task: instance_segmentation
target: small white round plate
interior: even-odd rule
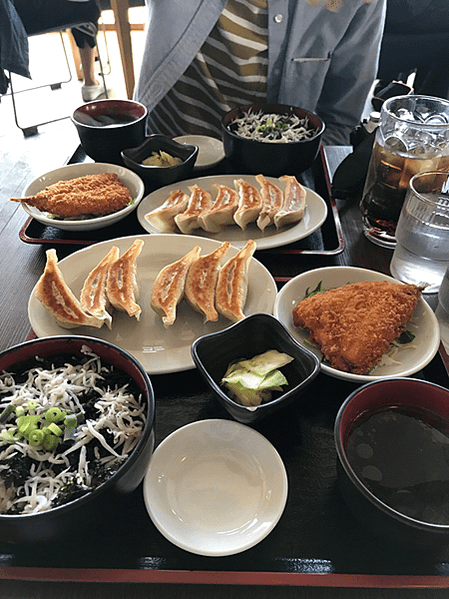
[[[144,194],[144,184],[141,178],[134,172],[124,167],[106,163],[80,163],[65,166],[54,170],[42,175],[26,186],[22,194],[23,198],[35,195],[48,186],[56,183],[89,175],[104,173],[116,173],[122,184],[128,188],[133,202],[124,208],[109,215],[79,220],[72,220],[52,218],[47,212],[43,212],[22,202],[23,209],[37,221],[44,225],[68,231],[77,232],[96,230],[115,224],[136,209]]]
[[[71,254],[59,262],[59,267],[68,286],[78,298],[87,275],[102,259],[114,245],[118,247],[121,254],[129,248],[136,239],[144,240],[143,250],[137,260],[137,279],[139,287],[139,301],[142,311],[139,322],[124,312],[114,311],[111,331],[105,325],[100,329],[89,327],[70,329],[73,334],[88,335],[107,340],[130,352],[143,366],[149,374],[161,374],[193,369],[194,365],[190,350],[192,342],[202,335],[224,329],[232,323],[221,315],[217,322],[204,322],[203,316],[184,301],[178,306],[176,322],[166,329],[160,316],[151,309],[151,290],[157,275],[162,268],[181,258],[197,244],[201,246],[203,255],[216,249],[221,243],[192,236],[164,235],[147,235],[125,237],[94,244]],[[248,271],[248,293],[244,311],[246,315],[261,312],[272,313],[277,290],[276,284],[271,274],[260,262],[252,257]],[[29,300],[28,311],[32,328],[38,337],[67,334],[67,329],[61,328],[37,298],[34,288]],[[233,257],[239,251],[232,246],[225,258]]]
[[[292,225],[288,225],[280,229],[271,226],[262,231],[253,223],[249,224],[244,231],[237,225],[226,226],[218,233],[210,233],[201,229],[191,232],[194,236],[222,241],[229,241],[234,247],[242,248],[250,238],[256,242],[258,250],[271,249],[289,244],[307,237],[317,230],[326,220],[328,210],[325,200],[312,190],[306,188],[306,209],[302,220]],[[189,186],[196,184],[206,191],[215,196],[214,183],[226,185],[233,188],[235,179],[242,178],[252,185],[259,186],[254,175],[216,175],[181,181],[159,189],[151,193],[143,199],[137,210],[137,217],[142,227],[149,233],[159,233],[159,230],[152,226],[144,216],[164,203],[172,191],[181,189],[190,195]],[[266,177],[274,183],[279,184],[278,178]],[[180,232],[175,234],[180,236],[184,235]]]
[[[143,485],[144,502],[151,519],[158,530],[172,543],[189,552],[205,556],[223,556],[236,554],[255,546],[271,532],[279,520],[284,510],[287,498],[288,485],[285,467],[277,451],[267,439],[253,429],[234,421],[218,419],[196,421],[178,429],[161,442],[154,452]]]
[[[174,137],[174,140],[180,143],[192,144],[198,146],[199,150],[197,159],[194,167],[194,171],[201,170],[213,167],[224,159],[225,155],[222,141],[216,138],[200,135],[187,135],[183,136]]]
[[[425,300],[420,298],[407,328],[415,337],[411,347],[398,348],[393,360],[382,361],[369,375],[359,375],[338,370],[325,363],[321,365],[322,371],[336,378],[363,383],[387,377],[398,377],[411,375],[419,371],[430,362],[438,351],[440,340],[439,326],[436,316]],[[361,268],[353,267],[328,267],[308,271],[290,280],[278,293],[275,301],[274,314],[286,327],[295,339],[312,351],[321,359],[323,357],[320,351],[307,343],[308,335],[306,331],[294,325],[292,312],[297,303],[305,297],[307,291],[313,291],[321,281],[321,290],[326,290],[339,287],[345,284],[363,281],[379,281],[386,280],[400,285],[395,279],[382,273]]]

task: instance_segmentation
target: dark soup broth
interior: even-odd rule
[[[414,519],[434,524],[449,525],[449,423],[431,412],[402,407],[390,407],[380,409],[361,416],[356,421],[347,439],[345,449],[349,463],[359,478],[374,495],[391,508]]]

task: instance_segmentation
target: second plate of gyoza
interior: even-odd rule
[[[325,222],[327,215],[327,206],[323,198],[313,191],[305,187],[306,193],[306,207],[303,219],[297,223],[277,229],[273,226],[268,227],[263,231],[259,229],[255,223],[250,224],[244,231],[237,224],[223,227],[219,233],[210,233],[200,228],[192,232],[194,236],[210,238],[219,241],[229,241],[234,247],[241,248],[246,244],[249,239],[255,239],[258,250],[275,248],[289,244],[307,237],[317,230]],[[187,180],[166,186],[151,193],[142,200],[137,209],[137,215],[140,225],[149,233],[160,233],[160,231],[151,225],[144,216],[163,204],[174,190],[180,189],[189,194],[189,186],[196,184],[215,197],[214,183],[221,184],[233,188],[235,179],[241,178],[259,189],[259,185],[254,176],[250,175],[220,175]],[[271,177],[266,178],[282,188],[278,179]]]

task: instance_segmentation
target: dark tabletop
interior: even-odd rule
[[[339,493],[336,472],[336,456],[333,444],[333,421],[343,400],[358,385],[320,374],[308,400],[279,412],[269,420],[254,425],[278,450],[286,466],[290,487],[286,510],[274,531],[257,546],[239,555],[222,558],[206,558],[192,555],[172,545],[156,531],[146,514],[140,490],[115,505],[110,514],[100,517],[97,528],[89,531],[89,543],[83,533],[63,544],[42,546],[39,551],[25,547],[13,547],[0,541],[0,578],[23,580],[141,583],[237,584],[242,585],[284,585],[340,587],[421,587],[436,588],[449,586],[449,547],[423,552],[410,547],[394,546],[368,533],[352,516]],[[329,204],[331,221],[315,249],[305,246],[294,252],[257,252],[256,256],[277,278],[279,286],[290,277],[313,268],[334,265],[360,266],[389,274],[391,251],[374,245],[363,236],[357,197],[331,202],[326,178],[348,153],[348,148],[328,147],[322,154],[311,171],[305,174],[303,181],[323,196]],[[2,215],[0,266],[4,281],[0,289],[0,350],[26,340],[31,333],[27,312],[28,298],[44,267],[46,249],[52,246],[52,241],[26,243],[18,236],[27,218],[22,209]],[[157,444],[175,429],[197,419],[230,417],[215,401],[195,370],[182,373],[152,376],[156,399],[156,440]],[[439,355],[417,375],[447,386],[448,379]],[[53,243],[60,259],[82,246],[55,239]],[[435,308],[436,297],[428,296],[430,305]]]

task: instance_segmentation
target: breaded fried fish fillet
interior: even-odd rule
[[[101,173],[59,182],[51,185],[35,195],[23,198],[10,198],[11,201],[23,203],[62,218],[66,218],[87,215],[101,215],[110,214],[122,209],[128,205],[131,200],[130,192],[120,181],[116,173]]]
[[[421,295],[422,288],[414,285],[394,283],[387,281],[366,281],[347,285],[311,296],[299,302],[293,310],[293,318],[294,324],[308,331],[310,341],[318,346],[323,354],[334,368],[357,374],[365,374],[378,364],[383,354],[387,352],[391,342],[400,335],[411,316]]]

